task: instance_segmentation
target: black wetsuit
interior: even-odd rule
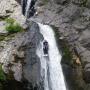
[[[49,42],[45,41],[43,43],[43,50],[44,54],[48,54],[48,43]]]

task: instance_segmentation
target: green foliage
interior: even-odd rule
[[[9,33],[16,33],[22,31],[24,29],[17,23],[15,23],[15,20],[11,18],[7,18],[9,19],[6,19],[7,24],[6,29]]]
[[[10,33],[16,33],[22,31],[22,27],[18,24],[10,24],[6,26],[6,30]]]
[[[0,80],[6,80],[6,77],[2,69],[2,65],[0,63]]]

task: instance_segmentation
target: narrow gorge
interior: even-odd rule
[[[90,58],[90,39],[89,41],[90,35],[89,36],[90,31],[90,4],[89,6],[90,2],[89,0],[4,0],[0,0],[0,90],[90,90],[90,70],[89,66]],[[47,42],[47,46],[44,46],[44,42]]]

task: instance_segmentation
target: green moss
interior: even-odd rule
[[[73,65],[71,64],[73,64],[72,55],[70,51],[68,46],[64,44],[63,49],[63,60],[65,60],[61,62],[65,63]]]
[[[24,29],[17,23],[16,23],[14,19],[10,18],[6,19],[7,24],[6,29],[9,33],[16,33],[22,31]]]
[[[47,4],[48,2],[48,0],[43,0],[44,4]]]
[[[0,63],[0,80],[6,80],[6,77],[2,69],[2,65]]]
[[[21,26],[17,23],[18,24],[10,24],[6,26],[6,30],[10,33],[15,33],[19,32],[23,30]]]

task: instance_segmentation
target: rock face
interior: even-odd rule
[[[0,17],[1,19],[9,17],[10,17],[14,18],[22,27],[25,23],[25,18],[22,14],[22,9],[20,5],[14,0],[0,0]]]
[[[30,32],[27,34],[31,37],[27,39],[30,39],[28,40],[32,39],[31,40],[30,43],[31,41],[31,47],[29,43],[27,44],[25,52],[26,56],[25,59],[25,63],[26,63],[23,70],[24,72],[24,77],[31,83],[32,83],[33,86],[38,85],[39,85],[40,81],[41,83],[40,79],[41,81],[40,77],[41,79],[40,74],[40,62],[39,58],[36,54],[37,47],[39,44],[43,39],[42,33],[41,35],[39,31],[39,26],[37,24],[33,24],[30,29]]]
[[[43,36],[40,34],[38,25],[37,24],[32,22],[33,23],[29,25],[29,30],[28,30],[25,32],[19,33],[8,42],[9,41],[1,41],[0,44],[0,63],[2,63],[3,69],[5,73],[10,74],[10,72],[13,72],[12,76],[13,75],[15,79],[15,80],[19,81],[23,81],[26,80],[30,83],[28,83],[28,87],[25,88],[31,88],[31,84],[33,87],[33,88],[39,86],[41,81],[39,80],[41,80],[40,73],[40,61],[37,55],[36,54],[37,44],[38,46],[39,42],[43,40]]]
[[[90,13],[89,4],[89,0],[52,0],[54,1],[50,0],[47,3],[47,4],[43,2],[43,5],[40,4],[40,1],[37,1],[35,7],[37,10],[37,14],[32,17],[32,19],[38,22],[40,22],[46,24],[53,25],[58,28],[61,36],[62,37],[66,40],[67,40],[70,45],[71,48],[75,49],[75,50],[81,59],[82,64],[83,68],[84,75],[83,78],[85,81],[85,82],[90,83],[90,53],[90,31],[89,33],[90,25],[89,27],[90,23],[90,15],[89,11]]]

